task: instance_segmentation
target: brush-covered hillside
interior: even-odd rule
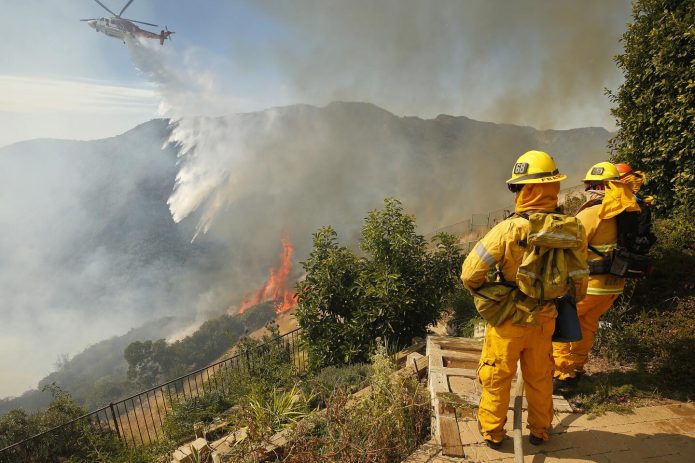
[[[503,184],[517,155],[531,148],[546,150],[554,155],[562,171],[570,175],[567,186],[575,184],[589,165],[606,157],[605,147],[610,134],[602,128],[539,131],[533,128],[497,124],[444,115],[431,119],[398,116],[368,103],[332,103],[325,107],[298,105],[215,119],[202,119],[189,130],[191,139],[198,140],[196,157],[218,149],[235,154],[232,168],[221,162],[216,171],[242,179],[231,189],[224,185],[199,200],[223,203],[210,223],[210,231],[191,241],[205,209],[197,210],[179,223],[174,222],[167,203],[176,183],[178,147],[167,143],[172,129],[165,120],[152,120],[116,137],[94,141],[32,140],[0,148],[0,251],[4,257],[0,265],[0,310],[6,335],[0,342],[0,370],[5,378],[0,396],[19,395],[60,364],[86,347],[149,321],[171,316],[198,323],[236,309],[246,294],[260,286],[281,250],[281,238],[286,235],[295,246],[294,261],[303,260],[311,247],[311,234],[322,225],[332,224],[348,242],[355,242],[365,212],[379,206],[385,197],[398,197],[417,218],[422,233],[454,223],[474,212],[484,212],[508,204],[510,196]]]

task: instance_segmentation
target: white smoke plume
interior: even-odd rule
[[[629,0],[579,3],[563,0],[558,2],[442,1],[435,4],[413,0],[372,2],[359,0],[355,2],[300,0],[296,2],[256,1],[257,10],[290,30],[292,39],[263,49],[263,53],[243,53],[226,58],[238,63],[239,67],[254,68],[271,61],[288,84],[289,101],[324,105],[334,100],[369,101],[404,115],[432,116],[441,113],[471,115],[497,122],[512,122],[547,127],[571,127],[583,119],[611,122],[602,88],[616,85],[619,77],[611,58],[619,49],[618,39],[629,13]],[[310,127],[309,132],[294,134],[306,144],[296,159],[291,159],[291,152],[267,153],[267,141],[272,138],[277,110],[257,113],[253,119],[233,116],[244,103],[228,96],[234,94],[230,83],[197,65],[195,58],[199,50],[188,49],[180,56],[138,43],[130,46],[137,66],[152,77],[161,90],[162,113],[175,121],[170,141],[178,146],[181,157],[176,189],[168,201],[174,220],[179,221],[200,209],[197,234],[208,231],[218,215],[237,200],[283,183],[293,184],[297,178],[287,178],[287,169],[305,172],[294,166],[311,164],[306,158],[327,134]],[[499,199],[468,207],[462,213],[500,205]],[[397,192],[392,188],[373,186],[368,193]],[[520,153],[494,153],[507,159]],[[380,172],[388,172],[395,167],[386,164]],[[399,134],[396,141],[409,145]]]

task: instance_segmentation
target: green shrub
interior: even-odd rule
[[[296,374],[290,354],[279,335],[277,326],[271,323],[267,326],[271,333],[260,339],[243,338],[236,346],[240,361],[234,365],[239,368],[221,369],[206,382],[215,386],[215,390],[210,390],[198,397],[192,397],[177,402],[166,418],[164,424],[165,436],[174,441],[179,441],[194,434],[194,424],[199,423],[209,424],[223,415],[232,422],[229,426],[233,427],[241,421],[239,408],[249,403],[250,396],[260,402],[272,397],[276,390],[292,388],[296,380]]]
[[[627,281],[623,295],[603,317],[594,343],[594,352],[610,360],[634,365],[636,369],[633,380],[639,382],[640,391],[651,391],[663,396],[683,400],[692,400],[695,395],[695,378],[690,374],[695,368],[695,274],[692,270],[695,266],[695,227],[690,219],[681,214],[669,218],[656,220],[654,227],[658,240],[650,254],[654,265],[654,272],[646,278]]]
[[[314,236],[314,246],[307,260],[302,263],[307,277],[297,285],[298,308],[296,314],[309,355],[310,366],[315,370],[328,366],[366,361],[376,346],[376,337],[386,340],[397,349],[409,344],[414,337],[424,337],[427,327],[439,321],[447,296],[459,285],[458,276],[463,259],[455,237],[444,234],[436,235],[434,249],[429,250],[425,238],[416,233],[415,217],[405,214],[400,201],[387,198],[383,209],[370,211],[364,223],[360,245],[365,257],[359,257],[348,249],[338,244],[336,232],[330,227],[321,228]]]
[[[642,312],[633,319],[613,329],[603,329],[603,342],[599,350],[605,355],[623,362],[634,362],[640,370],[651,374],[652,382],[661,392],[683,400],[692,400],[695,396],[695,377],[691,374],[695,369],[695,298],[691,297],[686,299],[674,301],[674,307],[657,311]]]
[[[657,252],[662,252],[668,250],[686,252],[691,251],[695,251],[695,223],[691,214],[677,214],[669,218],[656,220],[654,224],[654,230],[658,238],[656,249]]]
[[[325,415],[300,423],[295,429],[284,461],[291,463],[316,463],[328,461],[339,463],[373,463],[400,462],[428,437],[430,418],[430,399],[426,388],[414,378],[393,374],[394,366],[390,357],[382,347],[374,356],[369,384],[372,388],[371,394],[348,406],[349,395],[338,390],[328,401]]]
[[[0,448],[14,443],[55,427],[72,420],[86,413],[85,409],[75,404],[69,394],[53,384],[43,388],[51,392],[53,399],[46,410],[30,414],[20,409],[13,410],[0,418]],[[46,461],[70,456],[81,449],[80,441],[84,435],[92,430],[88,422],[79,421],[72,425],[66,426],[39,439],[32,441],[20,448],[16,457],[9,457],[8,461],[24,461],[30,455],[38,461]]]
[[[260,390],[264,393],[268,393],[275,388],[282,388],[291,387],[295,382],[297,375],[292,356],[292,352],[285,344],[279,333],[277,325],[273,321],[265,326],[271,332],[261,339],[243,338],[238,344],[237,350],[241,359],[241,367],[245,375],[233,374],[232,381],[236,382],[243,391],[245,386],[237,383],[245,381],[252,385],[251,389]]]
[[[689,218],[681,215],[655,221],[655,231],[659,241],[650,254],[654,264],[654,271],[648,278],[628,281],[623,295],[605,315],[594,346],[595,351],[612,360],[635,363],[639,370],[650,374],[652,387],[667,396],[683,399],[692,399],[695,388],[695,378],[690,373],[695,367],[695,274],[692,270],[695,266],[695,227]]]
[[[633,169],[642,170],[648,173],[651,181],[646,185],[647,193],[657,197],[655,205],[657,212],[664,214],[676,209],[691,210],[695,197],[695,131],[692,130],[695,113],[695,40],[693,36],[693,25],[695,21],[695,9],[691,0],[635,0],[632,5],[632,19],[621,39],[624,51],[615,58],[618,66],[624,73],[624,80],[617,92],[608,94],[616,105],[612,111],[619,129],[610,144],[614,161],[628,162]]]
[[[295,384],[291,389],[282,389],[274,388],[271,394],[264,395],[254,391],[248,398],[244,411],[247,415],[248,429],[253,429],[256,435],[269,436],[283,428],[298,421],[307,416],[309,409],[309,404],[312,400],[311,396],[307,394]]]
[[[581,411],[588,414],[592,417],[610,412],[624,414],[632,413],[632,406],[630,401],[638,395],[638,392],[634,385],[630,384],[615,385],[610,382],[600,380],[596,380],[592,378],[592,380],[585,380],[581,382],[578,389],[570,399]]]
[[[194,424],[199,423],[209,424],[234,407],[246,405],[251,397],[258,401],[269,400],[278,390],[291,389],[296,381],[296,372],[290,354],[279,335],[276,324],[268,324],[270,333],[259,340],[244,337],[239,343],[237,350],[241,359],[238,369],[222,369],[206,381],[218,387],[214,390],[210,390],[198,397],[193,397],[177,402],[166,418],[164,424],[165,435],[170,439],[177,441],[194,434]],[[225,417],[233,422],[241,420],[237,412]]]
[[[194,397],[175,403],[172,409],[166,417],[163,426],[165,436],[173,441],[178,442],[189,437],[194,436],[194,424],[200,422],[208,424],[213,422],[213,420],[224,412],[230,409],[234,404],[232,400],[224,394],[218,391],[210,391],[198,397]]]
[[[643,311],[662,310],[672,306],[673,298],[682,298],[695,296],[695,240],[695,226],[691,217],[680,215],[671,218],[656,220],[654,226],[658,241],[650,253],[653,263],[654,271],[646,278],[638,280],[630,302],[633,314],[637,314]]]
[[[164,442],[154,445],[131,448],[126,447],[114,432],[95,428],[86,420],[82,420],[24,444],[15,453],[3,453],[0,457],[0,462],[7,463],[34,461],[64,461],[74,463],[151,463],[164,462],[172,449],[170,443]],[[14,410],[0,418],[0,448],[65,423],[86,413],[83,408],[75,404],[70,395],[53,384],[47,387],[54,399],[46,410],[31,414],[19,409]]]
[[[449,299],[448,305],[451,312],[451,317],[447,324],[447,328],[450,334],[454,336],[473,337],[474,329],[478,322],[483,320],[479,315],[474,304],[473,299],[469,291],[465,289],[461,284],[457,289],[453,291]]]

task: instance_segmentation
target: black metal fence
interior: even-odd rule
[[[267,356],[274,342],[283,349],[299,374],[305,372],[307,367],[307,353],[300,346],[300,329],[298,328],[267,342],[242,351],[231,357],[113,403],[6,447],[0,450],[0,461],[46,461],[38,457],[48,447],[58,452],[69,452],[70,448],[82,444],[78,442],[70,442],[71,437],[83,436],[84,427],[90,427],[89,431],[95,435],[112,435],[128,446],[136,446],[155,442],[163,436],[163,425],[174,404],[180,401],[200,396],[211,391],[228,392],[230,386],[227,380],[229,372],[250,370]]]

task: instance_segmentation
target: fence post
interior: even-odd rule
[[[109,405],[112,416],[113,422],[114,420],[114,425],[119,439],[123,440],[122,436],[121,435],[119,427],[114,408],[114,404],[111,402]]]

